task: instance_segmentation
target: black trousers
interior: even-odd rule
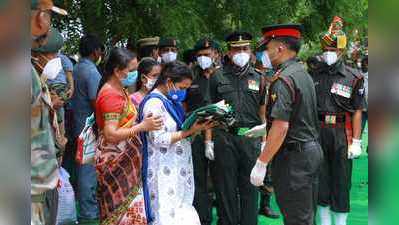
[[[195,137],[195,138],[192,144],[192,153],[194,174],[195,186],[195,193],[194,200],[193,204],[199,216],[202,225],[210,225],[212,221],[211,208],[211,202],[209,197],[208,186],[208,178],[209,160],[205,156],[205,151],[204,138],[201,134]]]
[[[46,225],[56,225],[56,221],[58,209],[58,192],[56,188],[45,192],[44,212]]]
[[[299,149],[294,149],[291,147],[282,147],[272,161],[272,177],[277,203],[283,216],[284,222],[285,225],[311,225],[315,224],[315,214],[317,205],[318,181],[320,166],[323,156],[323,155],[320,145],[316,142],[305,144]]]
[[[352,160],[349,160],[347,156],[347,140],[344,128],[322,128],[320,132],[320,142],[325,156],[321,167],[319,197],[319,205],[324,206],[330,206],[332,211],[337,212],[346,213],[350,211],[350,193],[352,173]]]
[[[220,130],[215,130],[214,134],[215,152],[215,160],[211,170],[214,181],[216,196],[219,212],[218,211],[219,218],[218,225],[256,225],[258,213],[258,190],[250,182],[250,174],[253,167],[260,152],[260,139],[251,139],[236,135]]]

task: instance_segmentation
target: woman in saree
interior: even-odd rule
[[[96,102],[96,109],[95,113],[96,121],[96,127],[98,128],[97,149],[95,158],[95,162],[98,184],[98,200],[100,207],[100,224],[125,225],[142,225],[147,224],[147,217],[144,203],[143,190],[141,175],[141,167],[142,163],[141,148],[142,145],[139,136],[140,132],[157,130],[161,128],[162,124],[162,118],[149,115],[140,123],[136,123],[137,111],[133,104],[132,104],[125,88],[132,85],[129,76],[134,76],[137,68],[137,59],[135,55],[126,49],[120,48],[116,48],[111,51],[105,67],[105,71],[99,86]]]
[[[211,121],[197,122],[188,130],[181,130],[185,118],[185,114],[181,104],[184,99],[186,89],[190,87],[193,79],[191,70],[184,63],[178,62],[172,62],[165,65],[151,93],[144,98],[140,106],[140,119],[145,118],[150,115],[161,116],[163,121],[163,127],[159,130],[147,132],[143,133],[143,175],[149,192],[151,215],[150,224],[155,225],[201,225],[197,213],[192,205],[194,196],[194,186],[193,169],[191,149],[191,144],[188,138],[193,135],[203,130],[211,128],[214,124]]]

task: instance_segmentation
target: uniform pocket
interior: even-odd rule
[[[220,96],[217,96],[221,99],[224,99],[226,102],[230,104],[234,102],[234,99],[236,91],[232,85],[230,84],[221,84],[221,85],[217,87],[217,91]]]
[[[290,152],[289,155],[289,164],[288,168],[289,178],[289,186],[290,190],[295,191],[305,187],[311,185],[315,168],[314,169],[312,165],[311,158],[312,158],[308,151],[303,151],[305,152]]]

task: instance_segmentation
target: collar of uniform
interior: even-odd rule
[[[252,67],[249,62],[244,68],[239,68],[241,67],[235,66],[232,62],[227,64],[226,64],[223,69],[226,72],[235,76],[237,76],[238,73],[240,75],[237,77],[242,77],[244,75],[249,73],[247,72],[251,72]]]
[[[293,58],[288,60],[278,66],[277,70],[282,70],[286,68],[290,65],[299,61],[297,57],[295,57]]]
[[[345,77],[345,73],[346,75],[348,72],[343,61],[344,60],[340,60],[336,63],[336,67],[335,67],[337,72],[341,75]]]

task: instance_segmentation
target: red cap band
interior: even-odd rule
[[[301,38],[301,34],[299,30],[295,29],[285,28],[281,28],[283,29],[277,29],[266,32],[264,34],[265,40],[266,38],[281,37],[286,36],[293,37],[299,39]]]

